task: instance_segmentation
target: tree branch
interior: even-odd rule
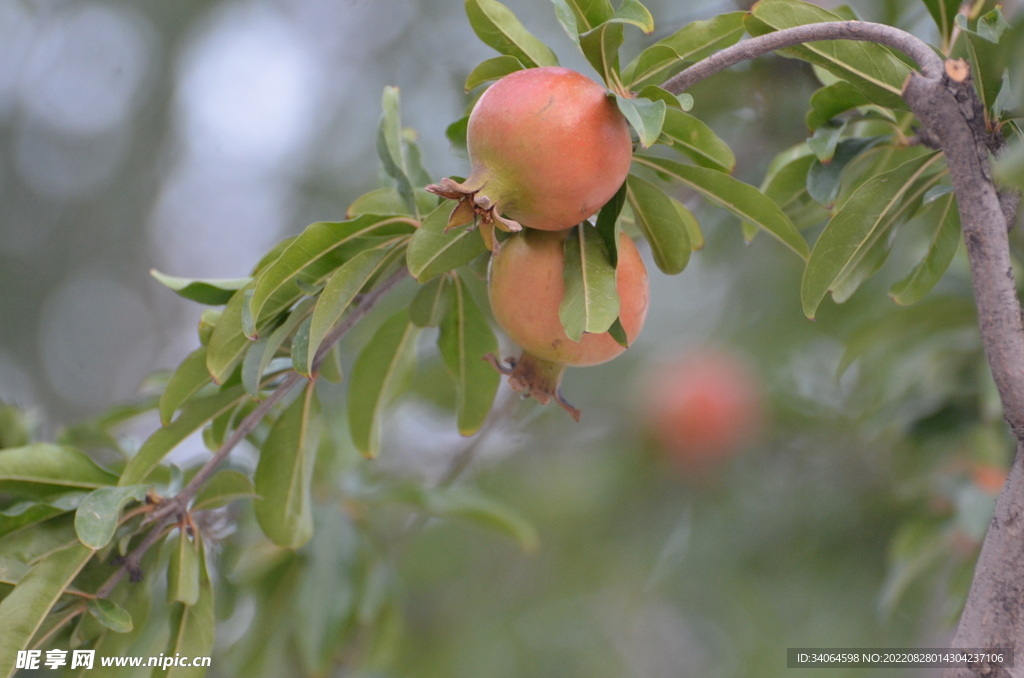
[[[856,21],[845,21],[808,24],[782,30],[745,40],[703,59],[662,84],[661,87],[674,94],[680,94],[698,82],[724,69],[743,61],[755,58],[776,50],[809,42],[840,39],[875,42],[904,52],[916,62],[924,75],[929,78],[940,78],[943,68],[942,60],[929,45],[909,33],[887,25]]]

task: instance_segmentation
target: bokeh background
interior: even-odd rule
[[[969,302],[969,274],[962,254],[919,311],[898,309],[885,294],[920,252],[922,235],[909,228],[883,271],[842,307],[826,302],[814,324],[802,317],[799,302],[800,260],[767,237],[744,244],[737,221],[680,192],[701,220],[708,242],[682,275],[667,278],[651,265],[652,305],[645,332],[625,356],[604,366],[569,372],[564,392],[585,414],[578,426],[562,412],[499,394],[500,415],[479,441],[457,437],[439,360],[426,341],[416,388],[391,414],[382,458],[366,464],[344,451],[326,469],[336,488],[356,476],[436,483],[467,443],[475,446],[465,478],[521,513],[539,530],[540,552],[525,555],[512,540],[458,521],[433,521],[409,531],[410,513],[335,514],[300,557],[316,563],[315,547],[345,555],[347,529],[374,544],[395,609],[385,624],[340,632],[327,669],[293,661],[314,620],[346,614],[352,584],[343,565],[325,566],[316,592],[288,592],[276,626],[256,634],[265,596],[245,586],[256,576],[251,556],[262,548],[244,522],[221,538],[218,646],[211,675],[566,676],[771,676],[785,673],[785,647],[926,647],[947,644],[993,502],[992,472],[1005,468],[1011,451],[971,323],[928,323]],[[493,53],[474,37],[458,0],[104,0],[1,0],[0,5],[0,398],[29,408],[46,435],[135,396],[147,374],[174,366],[197,345],[198,308],[155,283],[148,270],[198,277],[244,277],[270,245],[314,221],[341,219],[350,200],[378,184],[375,136],[382,87],[400,86],[405,124],[417,129],[431,175],[465,174],[466,161],[451,152],[443,131],[467,106],[461,83],[473,66]],[[763,400],[760,433],[743,451],[698,470],[679,464],[652,440],[645,414],[650,408],[651,376],[687,352],[712,346],[749,365]],[[804,139],[807,98],[819,85],[807,64],[772,56],[737,67],[693,89],[695,112],[737,151],[737,177],[758,184],[774,154]],[[564,65],[592,73],[557,24],[547,0],[507,0],[522,22],[557,51]],[[923,4],[899,0],[852,2],[860,17],[895,24],[933,41],[937,33]],[[690,21],[745,7],[742,2],[648,0],[661,37]],[[1016,2],[1004,2],[1014,44],[1024,32]],[[198,435],[176,453],[183,461],[207,454]],[[122,432],[128,441],[141,439],[156,421],[144,418]],[[376,314],[347,343],[352,351],[386,315]],[[1024,76],[1019,58],[1009,68],[1018,103]],[[627,30],[630,56],[651,39]],[[334,612],[310,612],[319,598],[335,601]],[[856,360],[840,376],[836,371],[848,349]],[[344,388],[333,393],[340,418]],[[874,671],[873,676],[927,674]],[[343,421],[335,441],[345,449]]]

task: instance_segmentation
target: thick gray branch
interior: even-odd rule
[[[840,39],[875,42],[903,52],[916,62],[924,75],[929,78],[938,78],[942,75],[943,61],[930,46],[914,36],[897,28],[875,23],[854,21],[809,24],[787,29],[748,39],[712,55],[688,68],[662,84],[663,88],[675,94],[681,93],[700,81],[724,69],[743,61],[755,58],[776,50],[809,42]]]

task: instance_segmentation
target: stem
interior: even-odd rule
[[[929,78],[939,78],[943,71],[942,60],[927,43],[904,31],[886,25],[857,21],[845,21],[808,24],[782,30],[745,40],[703,59],[662,84],[662,88],[678,95],[702,80],[726,68],[746,60],[755,58],[776,50],[809,42],[840,39],[875,42],[904,52],[916,62],[925,76]]]
[[[82,604],[72,608],[60,621],[53,626],[42,636],[36,642],[31,649],[39,649],[61,629],[76,617],[86,611],[86,605]]]

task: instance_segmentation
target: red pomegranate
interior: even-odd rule
[[[553,398],[578,420],[580,412],[565,401],[560,392],[560,383],[565,367],[595,365],[612,359],[626,350],[608,333],[584,334],[579,342],[572,341],[566,334],[559,318],[559,308],[564,292],[563,272],[564,262],[563,245],[569,231],[541,231],[526,229],[506,240],[491,261],[488,290],[494,318],[511,339],[524,350],[519,361],[509,361],[513,368],[505,368],[492,359],[492,364],[510,376],[509,382],[513,389],[546,404]],[[633,241],[623,233],[619,240],[616,285],[620,300],[620,319],[630,344],[639,334],[645,321],[649,300],[649,286],[646,268]]]
[[[469,118],[467,136],[472,175],[460,184],[448,178],[426,190],[459,202],[449,221],[449,228],[464,224],[478,216],[482,224],[516,232],[523,226],[549,231],[570,228],[596,213],[618,190],[628,174],[633,150],[627,122],[602,86],[578,72],[556,66],[520,70],[498,80],[481,96]]]

